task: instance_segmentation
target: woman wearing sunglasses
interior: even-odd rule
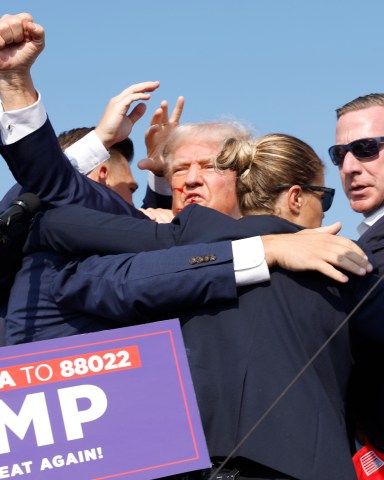
[[[240,206],[243,215],[260,214],[272,214],[298,225],[308,228],[315,228],[320,226],[325,212],[331,207],[335,191],[324,186],[324,166],[321,160],[310,146],[297,138],[283,134],[269,134],[252,141],[231,139],[227,141],[216,161],[216,166],[220,169],[230,168],[238,173],[237,180],[237,188]]]

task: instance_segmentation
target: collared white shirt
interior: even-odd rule
[[[384,206],[382,206],[371,215],[367,217],[365,217],[363,221],[358,225],[357,230],[360,236],[362,235],[372,226],[382,217],[384,216]]]

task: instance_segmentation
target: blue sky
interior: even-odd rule
[[[343,222],[343,234],[355,239],[360,216],[352,213],[342,191],[337,170],[330,162],[327,152],[329,146],[334,143],[335,108],[360,95],[384,91],[384,76],[382,19],[384,12],[384,2],[380,0],[321,0],[192,0],[148,0],[144,1],[122,0],[68,0],[64,2],[43,0],[1,0],[1,14],[28,11],[46,30],[46,48],[33,68],[34,83],[40,91],[52,122],[57,133],[74,127],[91,126],[97,123],[109,99],[131,84],[149,80],[160,80],[161,88],[152,95],[146,115],[136,126],[132,134],[136,149],[136,161],[145,156],[144,136],[152,111],[166,98],[172,106],[178,95],[185,95],[186,105],[183,120],[190,122],[231,118],[242,121],[253,128],[255,134],[282,132],[297,136],[311,145],[326,163],[326,185],[337,189],[334,204],[325,217],[325,224],[339,220]],[[14,182],[3,160],[0,169],[0,198]],[[136,205],[140,206],[145,188],[146,174],[133,168],[140,187],[134,198]]]

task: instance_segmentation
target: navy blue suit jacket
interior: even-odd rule
[[[362,248],[368,249],[372,252],[380,274],[384,273],[384,216],[372,226],[360,237],[359,242]]]
[[[352,383],[354,413],[357,419],[357,423],[365,434],[367,431],[369,439],[374,446],[383,453],[384,451],[384,384],[381,380],[381,375],[376,372],[382,372],[384,368],[384,353],[382,343],[373,339],[370,343],[363,342],[357,337],[354,343],[354,354],[357,360]],[[359,242],[364,249],[369,248],[372,252],[376,264],[381,275],[384,274],[384,217],[382,217],[360,237]],[[382,319],[383,313],[380,314]]]
[[[17,274],[11,291],[6,318],[6,344],[21,343],[119,327],[124,325],[175,317],[178,313],[190,310],[196,305],[237,300],[237,293],[233,269],[232,250],[229,241],[207,245],[203,244],[181,247],[160,251],[137,254],[124,254],[113,256],[94,256],[83,260],[70,261],[57,254],[45,252],[25,255],[21,269]],[[202,259],[201,263],[192,261],[197,257]]]

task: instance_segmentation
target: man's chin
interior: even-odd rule
[[[350,199],[350,205],[354,212],[362,214],[366,217],[370,216],[371,215],[377,210],[381,207],[381,204],[378,205],[374,203],[376,202],[365,200],[354,200]]]

